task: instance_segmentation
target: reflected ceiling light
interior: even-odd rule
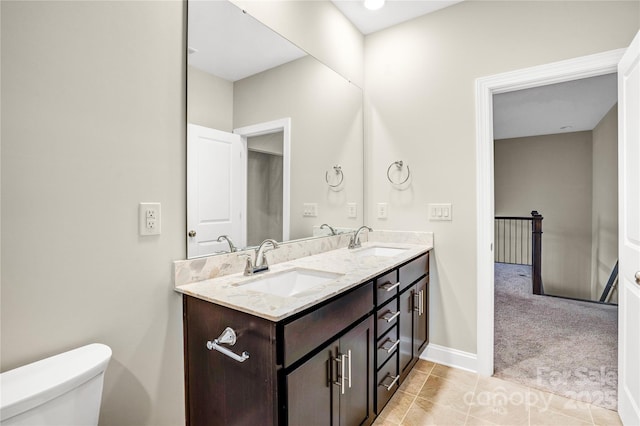
[[[385,0],[364,0],[364,5],[367,9],[372,10],[377,10],[383,7]]]

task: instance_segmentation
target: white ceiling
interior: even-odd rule
[[[188,47],[198,51],[187,56],[190,65],[229,81],[236,81],[304,56],[306,53],[275,32],[243,12],[238,7],[227,1],[190,1],[188,7]]]
[[[331,0],[334,4],[362,33],[366,35],[435,11],[456,4],[463,0],[386,0],[385,5],[379,10],[372,11],[365,8],[362,0]]]
[[[606,75],[501,94],[494,96],[494,139],[502,139],[592,130],[617,101],[617,73]]]

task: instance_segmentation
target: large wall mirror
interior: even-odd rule
[[[187,258],[194,258],[256,245],[267,238],[284,241],[327,235],[331,230],[320,225],[327,223],[338,232],[362,225],[363,197],[363,131],[362,90],[228,1],[197,1],[188,3],[187,137]]]

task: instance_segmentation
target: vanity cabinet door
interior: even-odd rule
[[[424,348],[428,341],[428,309],[429,303],[428,292],[429,288],[428,285],[429,281],[428,276],[418,282],[415,286],[415,291],[414,293],[417,305],[414,309],[414,325],[413,348],[413,352],[415,357],[419,356],[421,352]]]
[[[399,335],[400,340],[399,347],[399,367],[401,373],[405,373],[410,365],[413,357],[413,328],[414,290],[412,287],[400,294],[399,299],[400,312],[399,323]]]
[[[334,391],[340,393],[339,401],[340,421],[340,426],[354,426],[370,424],[373,420],[373,387],[371,382],[374,375],[373,361],[374,345],[374,328],[372,315],[340,339],[340,353],[346,357],[344,388],[336,387]],[[341,365],[337,363],[341,370]]]
[[[334,423],[332,419],[332,389],[335,385],[333,379],[332,364],[334,356],[338,349],[336,342],[320,352],[310,359],[287,376],[288,410],[288,426],[295,426],[299,425],[320,426],[330,425]]]
[[[339,339],[331,343],[287,376],[287,405],[289,426],[305,426],[309,425],[326,426],[333,425],[348,426],[369,425],[373,420],[373,389],[371,382],[373,375],[373,350],[374,333],[373,318],[369,317]]]
[[[428,341],[428,275],[404,291],[400,296],[400,335],[399,354],[401,377],[401,382],[406,376]]]

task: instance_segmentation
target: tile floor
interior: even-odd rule
[[[587,425],[613,426],[621,425],[617,412],[580,402],[499,379],[481,377],[476,374],[425,361],[420,359],[406,380],[375,421],[374,426],[401,425],[405,426],[448,425],[495,425],[524,426],[545,425],[554,426]]]

